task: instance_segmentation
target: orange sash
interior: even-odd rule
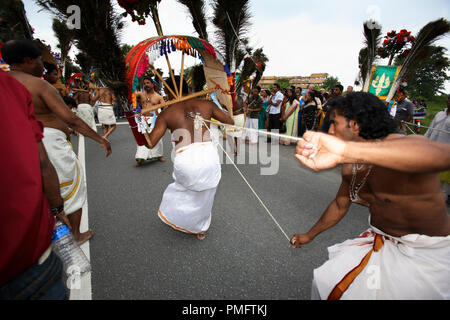
[[[352,270],[337,284],[328,297],[328,300],[339,300],[352,283],[356,278],[364,269],[367,265],[373,252],[377,252],[383,247],[384,243],[383,236],[376,234],[375,237],[373,247],[366,255],[362,260],[360,264]]]

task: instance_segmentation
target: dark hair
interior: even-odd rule
[[[319,97],[320,93],[318,91],[314,90],[309,90],[311,91],[306,92],[311,96],[312,100],[316,105],[317,107],[317,103],[316,98]]]
[[[143,83],[146,79],[147,80],[153,83],[153,79],[152,78],[148,76],[144,76],[143,81],[142,79]]]
[[[71,97],[65,96],[67,97],[63,97],[63,99],[66,104],[66,105],[71,106],[74,108],[77,108],[77,104],[75,100]]]
[[[290,87],[288,90],[289,91],[291,91],[292,95],[290,98],[289,95],[287,96],[289,103],[290,101],[291,106],[292,104],[296,99],[296,97],[295,88]]]
[[[23,63],[25,58],[29,58],[34,59],[38,57],[42,54],[40,49],[30,40],[22,39],[15,40],[11,40],[7,42],[2,46],[1,51],[2,56],[5,62],[10,65],[19,64]]]
[[[363,92],[357,92],[353,93],[349,93],[343,97],[338,97],[328,102],[329,112],[335,111],[338,115],[345,117],[347,121],[354,120],[359,124],[360,128],[359,136],[367,140],[381,139],[397,131],[397,123],[390,115],[386,106],[379,98],[372,94]]]
[[[257,86],[252,89],[257,89],[259,93],[260,91],[261,93],[261,87],[259,86]]]
[[[172,91],[176,92],[175,87],[175,85],[174,85],[171,77],[167,78],[166,77],[165,81]],[[183,83],[182,94],[184,95],[188,95],[189,93],[188,86],[185,80],[183,78]],[[176,85],[177,89],[180,83],[180,76],[176,75],[175,74],[174,78]]]
[[[337,88],[340,89],[341,93],[342,91],[343,93],[344,87],[340,84],[337,85],[333,88]]]
[[[271,94],[270,90],[268,89],[263,90],[265,91],[268,96],[272,95]]]
[[[58,70],[56,65],[51,63],[45,62],[44,63],[44,67],[46,71],[47,74],[52,72],[56,70],[56,71]]]
[[[408,92],[407,87],[400,87],[398,91],[400,92],[398,93],[407,94]]]
[[[273,86],[276,86],[279,90],[280,88],[280,87],[278,83],[274,83]]]

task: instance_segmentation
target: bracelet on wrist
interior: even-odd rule
[[[61,205],[56,207],[51,207],[51,211],[52,213],[55,217],[63,211],[64,211],[64,204]]]

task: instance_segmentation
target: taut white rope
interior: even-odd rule
[[[425,128],[438,131],[445,133],[450,134],[450,132],[448,131],[436,128],[433,128],[425,126],[421,124],[420,126],[417,124],[404,121],[401,122],[408,125],[411,125],[422,128]]]
[[[224,153],[231,162],[244,181],[248,186],[263,207],[274,222],[289,242],[290,242],[290,238],[289,237],[277,221],[273,216],[270,211],[258,195],[245,177],[234,162],[220,143],[218,144]],[[212,136],[212,133],[210,129],[206,124],[206,122],[211,122],[206,120],[197,115],[195,121],[201,120]]]
[[[266,131],[259,130],[257,129],[238,127],[233,125],[225,124],[222,123],[217,121],[212,121],[206,120],[200,117],[201,121],[207,122],[211,124],[220,125],[227,127],[230,127],[235,128],[239,130],[243,130],[253,132],[251,131],[268,136],[276,137],[294,141],[306,141],[302,138],[298,137],[294,137],[287,135],[274,133]],[[316,146],[312,145],[314,152],[309,158],[309,159],[313,159],[317,154],[318,153],[318,149]]]

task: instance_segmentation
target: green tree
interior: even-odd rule
[[[408,71],[405,77],[407,83],[410,96],[416,98],[423,98],[429,100],[433,99],[438,92],[445,89],[445,81],[450,80],[450,78],[447,74],[447,72],[450,68],[450,62],[446,55],[447,49],[440,46],[431,46],[423,53],[423,57],[412,67]],[[406,57],[398,57],[395,62],[398,65],[402,65]]]
[[[0,43],[5,42],[11,39],[18,38],[25,38],[31,40],[33,39],[33,31],[27,19],[26,14],[24,7],[23,2],[19,0],[2,0],[0,8]]]
[[[279,85],[281,90],[282,89],[286,89],[290,87],[290,83],[289,79],[285,78],[279,78],[277,82]]]
[[[73,30],[75,42],[78,49],[85,55],[86,61],[85,65],[79,64],[84,72],[88,66],[99,68],[99,78],[109,87],[113,90],[121,103],[122,107],[127,110],[128,106],[126,72],[125,62],[120,45],[119,36],[124,25],[122,20],[123,16],[116,13],[111,0],[35,0],[41,7],[51,12],[60,20],[67,21],[68,17],[67,8],[71,5],[78,5],[81,9],[82,15],[81,24],[81,28]]]
[[[67,60],[69,61],[66,61],[64,77],[65,82],[67,83],[68,79],[69,81],[70,76],[76,73],[82,73],[82,69],[79,67],[71,63],[71,61]]]
[[[326,80],[324,82],[322,86],[322,87],[328,91],[329,90],[333,88],[337,85],[340,84],[338,77],[328,76]]]
[[[61,54],[61,60],[63,67],[64,76],[66,79],[70,77],[71,71],[66,72],[66,68],[68,61],[68,54],[72,46],[74,39],[74,35],[73,31],[68,28],[65,22],[55,18],[53,20],[52,28],[59,43],[57,46],[60,50]]]
[[[127,44],[123,44],[122,46],[121,44],[121,49],[124,59],[126,59],[126,57],[133,47],[132,45]]]

